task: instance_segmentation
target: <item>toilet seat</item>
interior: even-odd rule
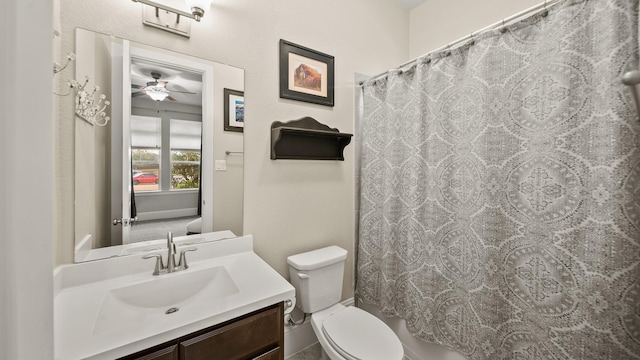
[[[342,356],[349,360],[402,360],[404,352],[401,343],[395,334],[384,322],[372,315],[354,306],[349,306],[329,316],[322,321],[322,331],[333,348]]]

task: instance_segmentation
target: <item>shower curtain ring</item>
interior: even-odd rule
[[[500,32],[503,33],[505,33],[507,30],[505,24],[505,19],[502,19],[502,27],[500,28]]]
[[[474,34],[473,31],[470,35],[470,39],[471,39],[469,43],[469,45],[475,45],[475,41]]]
[[[539,14],[543,17],[546,17],[548,14],[547,4],[547,0],[545,0],[543,6],[544,10]]]

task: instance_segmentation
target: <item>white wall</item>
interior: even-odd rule
[[[345,298],[353,295],[352,279],[354,236],[353,205],[353,145],[348,146],[345,153],[346,161],[318,161],[270,160],[270,124],[274,121],[285,121],[310,116],[343,132],[353,133],[354,73],[376,74],[403,61],[408,54],[409,14],[390,0],[314,1],[278,0],[266,1],[244,0],[215,0],[201,23],[192,22],[190,39],[156,29],[143,26],[141,20],[141,5],[130,1],[61,0],[63,54],[74,50],[74,27],[80,27],[244,68],[245,76],[246,125],[244,131],[244,176],[244,234],[254,234],[256,252],[284,276],[288,277],[286,256],[332,244],[342,246],[350,251],[343,294]],[[279,99],[278,44],[281,38],[335,56],[335,108]],[[56,190],[59,194],[56,218],[59,230],[56,235],[56,260],[58,264],[71,262],[73,249],[73,157],[71,153],[73,128],[71,105],[67,101],[61,108],[60,128],[55,135],[57,143],[55,149],[57,174],[62,180]]]
[[[47,0],[4,0],[2,4],[0,27],[0,75],[4,84],[0,93],[0,166],[2,173],[0,182],[0,359],[26,360],[31,359],[51,359],[53,355],[53,297],[52,274],[53,205],[52,110],[52,3]]]
[[[543,2],[539,0],[485,0],[481,1],[475,0],[426,0],[423,4],[412,10],[410,14],[410,47],[409,58],[413,59],[448,44],[521,11]]]

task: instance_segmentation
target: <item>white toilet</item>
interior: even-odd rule
[[[311,313],[311,323],[314,331],[324,351],[331,360],[401,360],[404,354],[402,345],[393,331],[382,321],[369,313],[354,306],[345,306],[340,304],[344,266],[347,251],[337,246],[330,246],[324,248],[291,256],[287,259],[289,266],[291,281],[296,290],[296,306],[305,313]]]

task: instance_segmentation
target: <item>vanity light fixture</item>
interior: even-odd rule
[[[148,0],[131,0],[137,2],[151,6],[156,8],[156,12],[160,9],[176,14],[177,18],[176,22],[180,22],[179,21],[180,16],[182,16],[193,19],[199,22],[204,15],[205,12],[209,9],[211,4],[211,0],[185,0],[186,4],[191,11],[190,13],[177,9],[168,6],[154,1]]]

